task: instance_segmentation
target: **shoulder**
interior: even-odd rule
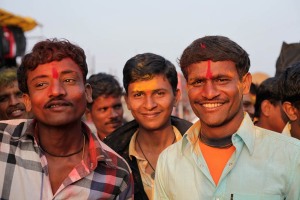
[[[131,137],[132,137],[135,132],[138,128],[138,123],[134,120],[131,121],[126,123],[107,136],[103,142],[115,151],[118,152],[123,151],[129,145]]]
[[[186,120],[179,118],[175,116],[171,116],[171,124],[174,126],[183,134],[193,125],[192,123]]]
[[[3,134],[9,135],[17,137],[19,137],[24,133],[28,126],[32,123],[32,119],[17,119],[13,120],[8,120],[0,121],[0,133]]]
[[[164,160],[170,162],[168,161],[172,162],[170,163],[178,161],[183,154],[182,153],[182,148],[184,140],[182,139],[177,142],[169,146],[164,150],[163,150],[159,156],[159,157],[160,160]]]
[[[287,165],[290,165],[287,163],[294,162],[300,164],[300,140],[299,140],[295,138],[284,135],[280,133],[275,132],[271,131],[258,127],[257,127],[255,132],[254,153],[262,155],[271,156],[272,154],[274,160],[276,160],[276,158]]]
[[[109,167],[115,167],[120,170],[125,172],[131,173],[131,172],[130,168],[128,164],[123,157],[120,156],[120,155],[107,145],[101,141],[99,141],[103,152],[102,151],[103,155],[102,154],[103,158],[104,156],[105,162]]]
[[[290,146],[293,148],[299,149],[300,151],[300,140],[297,139],[283,134],[272,131],[262,128],[255,126],[256,132],[256,138],[259,139],[264,140],[262,139],[273,141],[271,142],[275,142],[279,144]]]
[[[133,195],[133,179],[131,170],[127,162],[118,154],[108,146],[104,143],[102,141],[98,140],[100,147],[100,153],[98,156],[98,164],[94,172],[100,175],[104,175],[106,178],[104,179],[107,184],[109,182],[111,189],[118,191],[120,199],[127,199]],[[101,187],[101,185],[98,186]]]

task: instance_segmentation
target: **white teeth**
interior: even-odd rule
[[[17,114],[15,113],[20,113],[22,111],[20,110],[16,110],[11,113]]]
[[[60,105],[52,105],[49,107],[53,108],[58,106]]]
[[[204,107],[209,108],[214,108],[218,107],[222,105],[221,103],[211,103],[207,104],[203,104]]]

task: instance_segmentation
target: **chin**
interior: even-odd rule
[[[225,124],[225,121],[223,120],[219,120],[217,121],[202,121],[202,123],[203,123],[210,127],[219,127]]]

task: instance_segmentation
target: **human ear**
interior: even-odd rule
[[[177,88],[175,92],[175,98],[174,102],[173,107],[176,107],[177,106],[181,96],[181,90]]]
[[[261,113],[265,116],[269,117],[270,115],[270,106],[271,106],[269,101],[268,100],[264,100],[263,102],[262,100],[261,107]]]
[[[297,120],[297,116],[296,112],[297,112],[295,107],[290,103],[292,102],[287,102],[287,101],[283,103],[282,106],[282,107],[284,111],[288,117],[290,121],[294,121]]]
[[[132,110],[131,109],[130,103],[128,98],[128,94],[125,94],[124,97],[125,102],[126,102],[127,108],[128,110]]]
[[[243,94],[248,94],[250,90],[250,88],[252,81],[252,76],[249,72],[245,74],[242,79],[243,90]]]
[[[22,97],[23,98],[26,109],[26,112],[30,112],[32,108],[32,106],[30,98],[28,94],[23,94]]]
[[[86,99],[88,103],[92,103],[93,102],[92,95],[92,88],[90,84],[86,83],[85,86],[85,91]]]

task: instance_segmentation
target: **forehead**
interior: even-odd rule
[[[195,77],[201,77],[205,78],[208,74],[212,76],[226,75],[235,76],[233,75],[238,75],[236,67],[234,62],[230,61],[219,61],[215,62],[211,61],[203,61],[201,62],[192,64],[188,66],[188,70],[187,70],[189,79],[190,78]]]
[[[155,75],[152,79],[148,80],[143,80],[134,82],[129,84],[128,90],[131,91],[151,91],[161,89],[165,89],[172,90],[171,84],[169,82],[167,78],[163,75]]]
[[[47,63],[36,66],[38,67],[32,71],[28,71],[28,79],[37,77],[38,76],[45,76],[54,78],[58,78],[56,77],[62,74],[60,73],[67,73],[65,72],[71,73],[75,73],[81,75],[83,78],[83,75],[81,69],[73,60],[69,58],[65,58],[60,61],[54,61]]]
[[[121,95],[120,97],[110,96],[112,95],[108,96],[102,95],[98,97],[93,101],[93,105],[94,105],[102,107],[109,106],[121,103]]]

